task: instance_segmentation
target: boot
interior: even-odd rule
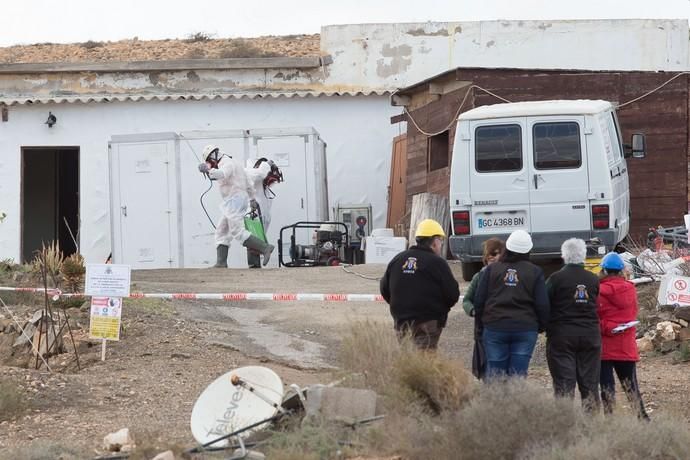
[[[255,268],[261,268],[261,261],[260,254],[254,250],[248,249],[247,252],[247,258],[248,266],[250,269]]]
[[[263,256],[263,265],[266,266],[275,247],[263,241],[252,235],[243,242],[243,246],[249,249],[253,249]]]
[[[229,246],[221,244],[217,246],[217,261],[213,268],[227,268],[227,261]]]

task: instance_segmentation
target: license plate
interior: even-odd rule
[[[519,214],[493,214],[491,215],[477,216],[476,221],[478,230],[500,229],[513,228],[521,228],[526,226],[526,216]]]

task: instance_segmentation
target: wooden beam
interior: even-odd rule
[[[402,113],[391,117],[390,120],[391,124],[396,124],[401,122],[405,122],[407,121],[407,117],[405,113]]]
[[[409,105],[411,101],[411,97],[394,94],[391,98],[391,105],[394,106],[405,106]]]

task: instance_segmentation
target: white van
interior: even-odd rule
[[[608,252],[628,235],[630,220],[630,198],[626,156],[643,158],[645,154],[645,140],[642,134],[634,134],[629,156],[624,149],[615,110],[610,102],[599,100],[564,100],[497,104],[476,108],[460,115],[457,124],[451,169],[450,200],[453,234],[450,238],[450,249],[454,256],[462,261],[463,278],[468,281],[481,268],[482,242],[491,237],[505,239],[515,229],[524,229],[532,235],[534,246],[532,253],[533,258],[559,258],[561,242],[574,236],[586,240],[598,238]]]

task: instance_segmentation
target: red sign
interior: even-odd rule
[[[682,280],[683,279],[679,279],[675,281],[674,284],[675,289],[680,290],[678,291],[683,291],[687,289],[687,285],[686,281]]]

